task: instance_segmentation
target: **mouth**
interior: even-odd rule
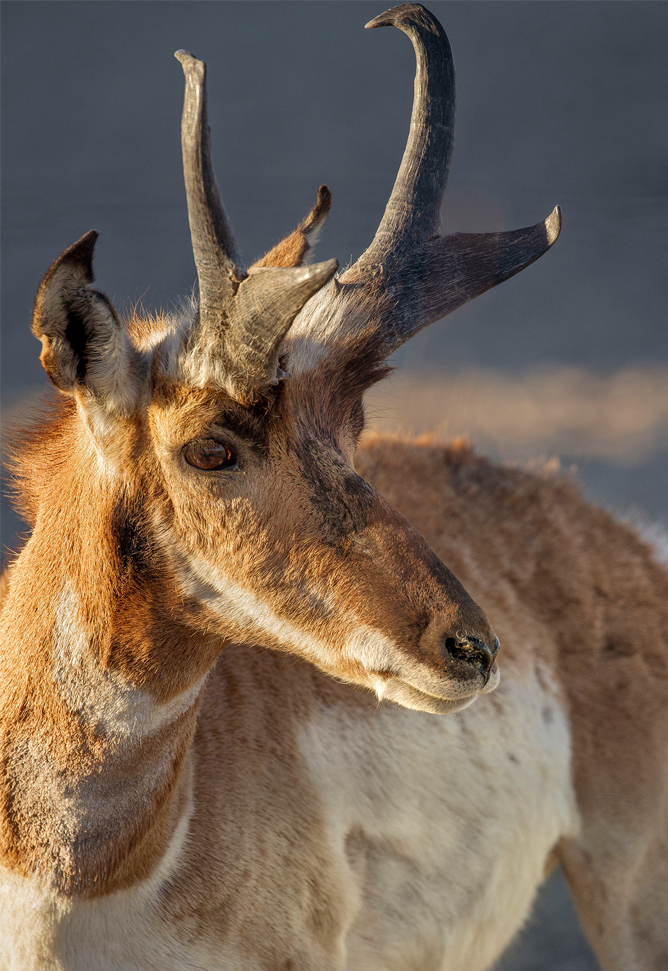
[[[394,676],[386,680],[384,678],[375,688],[380,699],[393,701],[403,707],[434,714],[449,714],[461,711],[470,706],[480,694],[488,694],[495,690],[501,680],[498,667],[495,662],[491,668],[485,684],[470,692],[466,692],[466,686],[461,685],[458,692],[456,686],[450,686],[451,695],[437,694],[419,687],[405,679]]]

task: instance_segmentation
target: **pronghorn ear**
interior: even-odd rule
[[[325,184],[319,187],[316,203],[310,212],[294,231],[287,236],[267,253],[253,264],[252,268],[265,267],[297,267],[310,262],[319,235],[328,215],[331,205],[331,192]]]
[[[41,362],[53,383],[62,391],[71,394],[78,390],[92,395],[110,410],[127,414],[134,407],[139,387],[139,361],[115,310],[106,296],[89,285],[93,282],[92,257],[98,233],[92,230],[65,251],[50,267],[39,286],[34,305],[32,331],[42,342]]]

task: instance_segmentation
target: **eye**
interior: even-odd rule
[[[206,442],[191,443],[184,451],[184,456],[187,463],[193,467],[204,470],[218,470],[235,468],[237,461],[236,455],[229,447],[219,442],[210,441]]]

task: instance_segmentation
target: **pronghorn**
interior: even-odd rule
[[[405,4],[377,17],[368,26],[396,25],[412,39],[418,62],[410,138],[384,218],[368,251],[338,277],[335,261],[302,266],[327,215],[331,197],[323,186],[314,209],[295,232],[246,271],[221,202],[211,164],[202,61],[178,51],[187,81],[182,133],[188,207],[199,286],[199,306],[179,317],[121,322],[109,300],[91,286],[95,232],[86,235],[51,266],[37,293],[33,324],[45,369],[62,394],[17,448],[18,496],[33,533],[5,576],[1,642],[0,967],[15,969],[294,969],[440,969],[474,971],[490,967],[525,919],[536,889],[557,860],[563,864],[591,942],[607,971],[660,968],[668,964],[666,823],[668,780],[668,575],[642,537],[584,501],[571,481],[493,466],[460,443],[446,446],[375,437],[361,440],[364,390],[384,375],[386,356],[420,329],[525,267],[548,249],[559,233],[559,213],[531,228],[509,233],[439,237],[439,213],[452,145],[455,79],[448,42],[438,22],[418,4]],[[503,645],[501,683],[496,663],[497,633]]]

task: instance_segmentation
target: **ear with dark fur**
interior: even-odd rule
[[[127,413],[133,409],[139,388],[139,361],[114,308],[106,296],[91,287],[93,280],[92,257],[98,233],[92,230],[65,251],[50,267],[39,286],[34,305],[32,331],[42,342],[41,361],[49,377],[61,391],[72,395],[77,390],[91,395],[111,411]]]

